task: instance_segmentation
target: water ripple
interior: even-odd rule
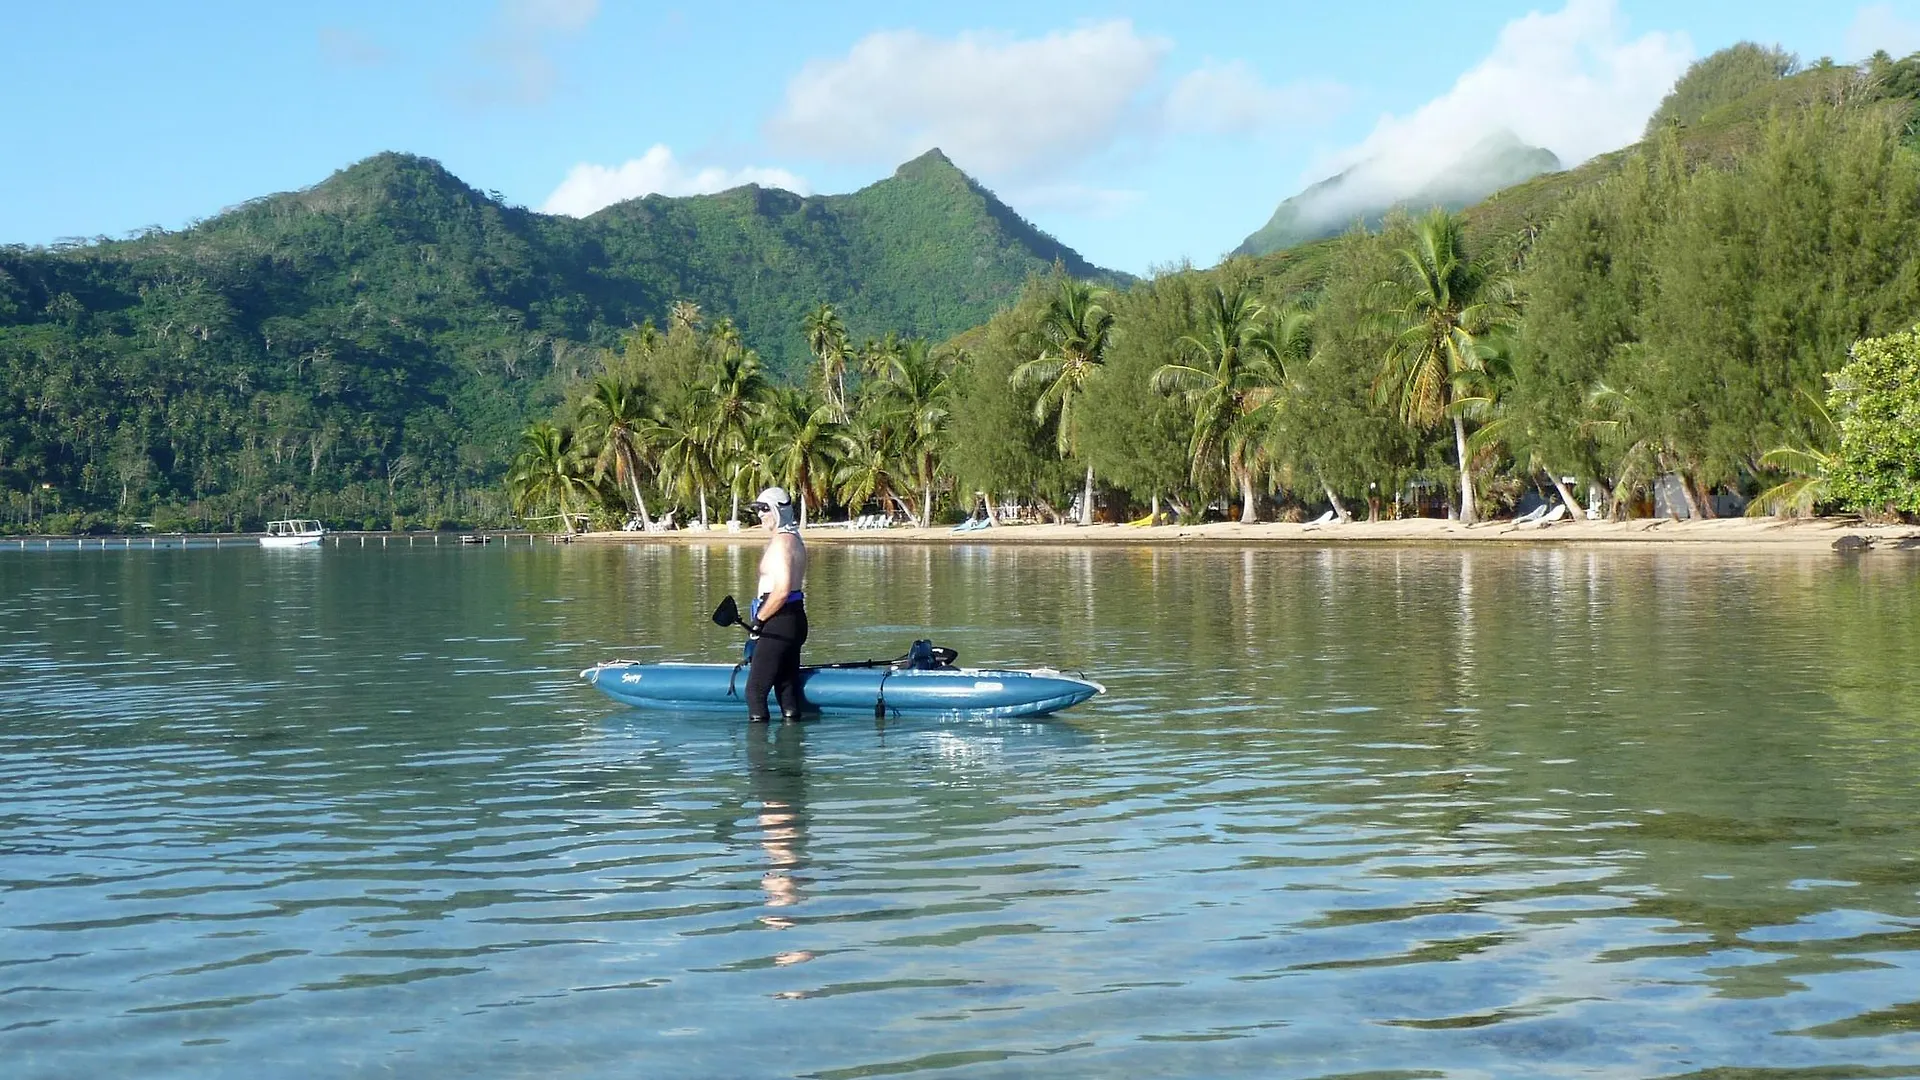
[[[915,605],[969,656],[1098,669],[1113,694],[1051,722],[947,725],[853,720],[755,730],[734,720],[620,712],[570,675],[601,652],[695,657],[725,646],[687,613],[751,573],[739,552],[637,549],[328,552],[293,561],[234,551],[0,561],[0,745],[0,1046],[14,1075],[256,1076],[405,1070],[422,1075],[879,1077],[896,1073],[1257,1076],[1680,1075],[1715,1068],[1807,1076],[1920,1073],[1913,987],[1920,984],[1920,834],[1911,705],[1848,670],[1783,655],[1761,670],[1741,662],[1754,641],[1813,641],[1831,594],[1872,624],[1847,646],[1882,671],[1919,658],[1920,600],[1853,581],[1865,565],[1811,570],[1625,556],[1597,561],[1536,553],[1015,551],[988,561],[902,548],[821,553],[818,649],[864,655],[894,643],[857,613]]]

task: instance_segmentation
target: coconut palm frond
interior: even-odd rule
[[[1830,501],[1831,489],[1828,477],[1823,474],[1795,476],[1760,493],[1746,508],[1745,516],[1752,517],[1788,515],[1793,516],[1811,516],[1820,503]]]

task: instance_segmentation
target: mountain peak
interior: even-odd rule
[[[997,233],[977,255],[987,262],[1010,257],[1009,252],[1020,252],[1019,258],[1036,258],[1043,266],[1059,262],[1072,276],[1111,282],[1128,281],[1128,276],[1094,266],[1077,253],[1021,216],[990,190],[960,168],[936,147],[900,165],[891,177],[873,184],[850,197],[880,215],[899,215],[901,221],[894,231],[904,232],[908,222],[945,221],[950,226],[958,223],[963,231],[954,240],[965,247],[991,234],[976,229],[983,220],[991,221]]]
[[[488,201],[488,197],[464,182],[435,159],[403,152],[385,151],[368,157],[335,172],[324,180],[295,196],[311,209],[337,211],[369,203],[417,202],[423,198],[478,202]]]
[[[943,153],[939,148],[935,147],[900,165],[893,175],[902,177],[919,176],[946,172],[963,173],[954,162]]]

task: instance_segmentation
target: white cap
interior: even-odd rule
[[[784,489],[776,486],[767,488],[760,492],[750,507],[762,506],[772,509],[776,509],[791,504],[791,499]]]

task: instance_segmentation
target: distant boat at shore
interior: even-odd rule
[[[261,546],[269,548],[282,548],[318,546],[326,531],[320,521],[308,519],[289,519],[268,522],[267,533],[258,538]]]

